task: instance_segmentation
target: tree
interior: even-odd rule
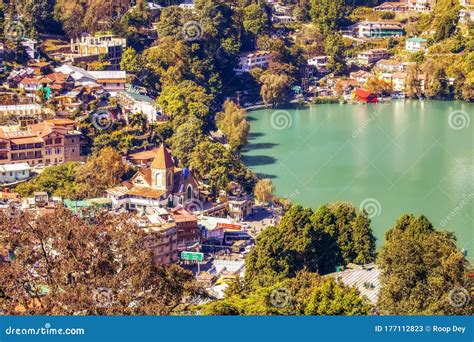
[[[127,171],[127,167],[124,163],[121,155],[116,150],[111,147],[105,147],[96,155],[89,158],[86,163],[79,167],[76,172],[76,181],[78,184],[78,190],[80,198],[89,198],[102,196],[105,190],[119,184]]]
[[[265,286],[261,286],[242,292],[225,295],[224,299],[212,302],[198,308],[201,314],[212,315],[366,315],[370,313],[371,307],[360,295],[356,289],[343,286],[337,283],[331,278],[323,278],[316,274],[305,271],[297,272],[295,277]]]
[[[174,127],[177,127],[182,124],[192,116],[196,117],[204,122],[207,119],[210,112],[209,108],[211,104],[212,98],[203,87],[199,86],[193,82],[187,80],[175,85],[165,86],[157,100],[158,105],[163,109],[163,112],[171,117]]]
[[[328,36],[325,41],[325,52],[328,57],[328,61],[327,68],[332,72],[338,75],[342,74],[346,70],[345,53],[345,47],[343,42],[342,37],[339,33],[335,33]]]
[[[201,179],[207,179],[214,193],[218,190],[225,190],[230,181],[236,181],[240,183],[247,183],[249,177],[242,162],[238,156],[219,143],[212,142],[208,140],[204,140],[198,145],[195,148],[191,155],[190,167],[195,174]]]
[[[216,120],[217,125],[220,130],[225,134],[228,141],[230,145],[234,148],[239,148],[245,144],[247,140],[247,136],[250,128],[250,126],[247,120],[247,116],[246,111],[232,101],[228,100],[224,103],[222,112],[217,113]]]
[[[368,79],[366,83],[365,82],[365,87],[371,92],[377,94],[388,94],[392,91],[392,87],[391,83],[382,79],[375,77]]]
[[[447,77],[444,69],[440,67],[436,67],[436,68],[429,80],[429,83],[425,86],[426,90],[425,92],[427,97],[430,98],[445,99],[449,97],[448,83],[446,79]]]
[[[289,91],[290,81],[287,75],[264,74],[260,77],[261,89],[261,93],[262,99],[266,105],[270,105],[274,107],[287,102],[289,95]]]
[[[251,250],[246,260],[246,281],[251,287],[260,286],[267,286],[283,279],[293,277],[300,271],[304,269],[324,275],[335,271],[337,265],[345,265],[352,262],[367,263],[373,262],[375,258],[375,239],[366,213],[356,213],[355,208],[349,203],[335,203],[322,206],[314,213],[311,209],[293,205],[285,214],[276,227],[267,227],[257,238],[255,247]]]
[[[168,36],[177,37],[181,36],[182,32],[183,22],[183,11],[177,6],[169,6],[163,8],[160,15],[160,19],[157,24],[157,29],[159,37],[164,37]]]
[[[194,151],[195,147],[201,143],[205,138],[202,132],[202,123],[196,118],[192,118],[179,126],[174,134],[169,141],[174,155],[178,159],[179,163],[182,167],[189,167],[192,152]]]
[[[140,55],[131,47],[127,47],[123,53],[121,58],[120,65],[121,70],[125,70],[132,73],[137,74],[141,73],[142,72],[144,68],[143,61]]]
[[[473,312],[473,304],[469,302],[469,294],[466,289],[464,306],[460,305],[450,305],[452,292],[465,286],[463,279],[467,271],[468,263],[464,256],[456,247],[454,234],[436,230],[425,216],[416,217],[405,214],[399,218],[393,228],[386,232],[384,244],[380,252],[377,262],[381,270],[381,288],[378,303],[381,314],[404,315],[431,315],[468,314]]]
[[[314,23],[319,29],[325,35],[334,33],[338,28],[342,21],[347,15],[347,8],[345,5],[344,0],[312,0],[310,13]]]
[[[266,203],[272,200],[274,196],[274,187],[270,179],[261,179],[256,183],[254,191],[254,194],[257,200],[262,203]]]
[[[0,254],[5,262],[0,263],[0,309],[7,314],[42,315],[164,315],[179,312],[185,307],[185,299],[199,296],[203,293],[196,285],[192,274],[175,265],[169,266],[155,265],[152,261],[152,252],[143,246],[143,240],[146,235],[142,228],[138,227],[130,217],[122,215],[114,215],[99,211],[87,217],[94,219],[82,219],[65,209],[58,209],[53,212],[37,217],[26,214],[13,218],[0,214],[0,244],[10,255]]]
[[[256,36],[263,34],[269,29],[270,23],[267,13],[265,9],[261,3],[253,3],[243,9],[243,26],[246,31],[251,33]]]
[[[15,187],[14,191],[20,194],[20,196],[25,197],[31,196],[35,192],[46,192],[51,196],[62,196],[60,197],[70,198],[75,196],[77,191],[77,185],[75,181],[75,175],[79,164],[71,162],[60,165],[51,166],[47,168],[36,177],[31,180],[20,184]]]

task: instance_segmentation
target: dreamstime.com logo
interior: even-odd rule
[[[107,110],[99,110],[91,114],[91,118],[92,124],[97,130],[105,130],[109,129],[112,125],[113,121],[113,117],[111,112]]]
[[[85,329],[81,328],[52,328],[50,323],[45,323],[44,327],[36,328],[18,328],[9,326],[9,327],[5,329],[5,334],[8,335],[85,335]]]
[[[364,210],[368,213],[368,218],[373,218],[380,215],[382,210],[381,204],[380,203],[377,199],[373,198],[366,198],[361,202],[359,207],[360,211]]]
[[[94,304],[98,307],[104,308],[109,307],[113,305],[115,301],[115,297],[113,292],[110,288],[102,287],[101,287],[94,290],[93,291],[93,300]]]
[[[24,25],[20,22],[16,21],[6,21],[4,25],[4,35],[6,39],[17,43],[21,41],[25,35],[26,34],[26,30]]]
[[[468,113],[462,110],[455,110],[457,111],[452,111],[449,115],[448,119],[448,123],[451,128],[455,130],[460,130],[466,128],[470,125],[470,117]]]
[[[277,110],[271,114],[270,121],[271,127],[277,130],[282,130],[291,127],[292,123],[292,118],[291,114],[287,111],[283,110]]]
[[[449,304],[453,307],[458,308],[468,305],[471,299],[471,296],[469,292],[466,288],[460,287],[456,287],[451,290],[448,295],[448,300]]]
[[[292,297],[289,290],[285,288],[278,288],[273,290],[270,294],[270,303],[274,306],[278,308],[283,308],[289,306],[291,302]]]
[[[182,32],[184,40],[191,42],[196,41],[202,38],[203,34],[203,30],[201,26],[201,23],[196,21],[188,21],[183,25]]]

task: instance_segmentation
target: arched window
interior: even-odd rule
[[[179,202],[180,200],[180,204],[183,205],[184,203],[184,198],[185,197],[181,196]]]
[[[162,184],[162,176],[161,172],[157,172],[155,178],[156,176],[155,180],[155,184],[158,186],[161,186]]]
[[[193,189],[191,185],[188,185],[187,190],[187,199],[191,199],[193,196]]]

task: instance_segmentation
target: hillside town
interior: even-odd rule
[[[236,1],[226,2],[184,1],[86,1],[82,4],[46,0],[37,3],[55,16],[50,18],[35,6],[33,14],[13,0],[0,5],[2,33],[0,47],[0,208],[6,220],[41,220],[63,209],[84,221],[99,224],[95,218],[105,213],[114,217],[124,217],[144,232],[141,246],[152,253],[152,262],[156,267],[175,265],[192,272],[192,277],[214,300],[226,298],[225,291],[250,274],[246,260],[259,239],[268,239],[266,228],[288,224],[284,218],[295,213],[290,200],[276,197],[271,180],[248,170],[239,154],[250,134],[245,109],[341,102],[363,104],[409,99],[455,99],[469,102],[474,99],[474,3],[469,0],[444,1],[444,5],[433,0],[363,1],[333,18],[323,18],[329,7],[343,5],[344,1],[319,1],[320,5],[311,7],[311,1]],[[341,257],[336,265],[321,263],[314,271],[358,289],[375,306],[381,286],[371,233],[366,233],[371,252],[353,252],[359,257]],[[0,269],[15,259],[15,247],[0,239]],[[19,303],[15,307],[17,314],[31,312],[37,303]],[[231,20],[234,12],[244,13],[239,30]],[[216,13],[221,22],[205,21]],[[89,10],[98,14],[92,20]],[[48,296],[48,288],[39,297]]]

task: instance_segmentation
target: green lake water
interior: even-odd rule
[[[291,109],[267,109],[248,112],[251,125],[248,144],[243,150],[244,160],[256,173],[273,181],[278,196],[290,198],[293,202],[314,208],[326,203],[336,201],[349,201],[359,208],[364,206],[372,218],[372,226],[380,247],[385,231],[392,227],[398,217],[404,213],[425,214],[436,227],[456,232],[459,247],[468,250],[468,258],[474,260],[474,104],[458,102],[422,101],[398,101],[366,105],[337,104],[315,105],[309,108]]]

